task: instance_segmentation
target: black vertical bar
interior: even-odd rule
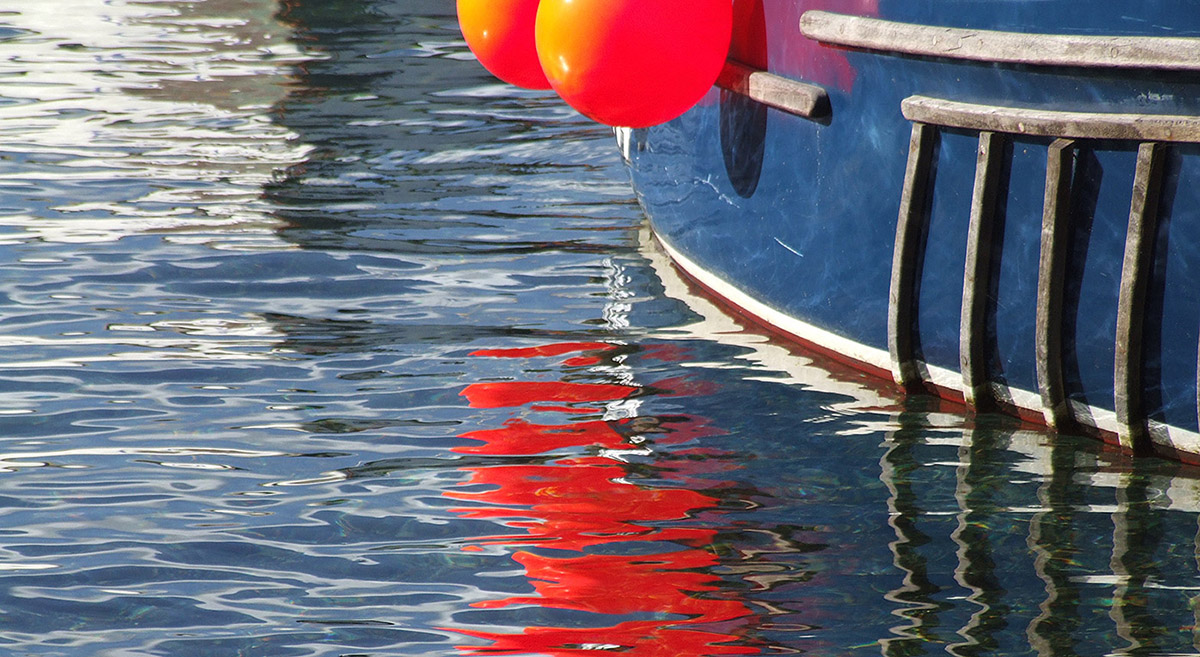
[[[1037,376],[1045,420],[1050,427],[1058,429],[1066,428],[1072,417],[1066,397],[1063,369],[1063,304],[1066,264],[1071,228],[1069,212],[1073,171],[1074,144],[1073,140],[1059,139],[1051,144],[1048,153],[1040,249],[1035,334]]]
[[[926,212],[928,191],[931,175],[935,133],[934,129],[924,123],[913,123],[895,238],[890,285],[888,319],[888,343],[894,381],[904,388],[914,387],[921,381],[914,354],[917,273],[923,236],[927,220]]]
[[[1150,448],[1145,412],[1142,406],[1142,331],[1146,294],[1152,270],[1165,147],[1161,143],[1147,142],[1139,146],[1119,293],[1116,335],[1114,401],[1118,424],[1118,435],[1121,445],[1138,453],[1148,452]]]
[[[985,131],[980,133],[975,181],[969,223],[960,320],[960,366],[963,382],[964,402],[981,409],[991,406],[993,398],[988,389],[987,348],[987,325],[988,297],[991,287],[991,263],[995,236],[997,200],[1000,192],[1005,139],[1001,134]]]

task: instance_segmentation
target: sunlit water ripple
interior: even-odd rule
[[[448,1],[64,0],[0,4],[0,416],[0,651],[27,656],[579,654],[600,650],[645,655],[787,654],[1175,654],[1195,651],[1199,482],[1193,469],[1157,460],[1131,461],[1089,442],[1053,437],[996,417],[970,418],[923,398],[902,402],[854,372],[785,349],[735,323],[678,281],[647,235],[610,132],[576,116],[550,95],[496,85],[468,55]]]

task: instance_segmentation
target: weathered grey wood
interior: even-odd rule
[[[1034,66],[1141,69],[1180,71],[1200,71],[1200,39],[1187,37],[1109,36],[1022,33],[958,28],[906,23],[813,10],[803,13],[800,22],[800,32],[807,37],[828,44],[909,55]]]
[[[1200,142],[1200,116],[1078,112],[1056,111],[965,103],[921,96],[912,96],[902,101],[902,112],[909,120],[943,126],[981,131],[991,131],[1022,135],[1075,139],[1104,139],[1138,141],[1183,142]]]
[[[819,118],[829,113],[829,103],[827,93],[822,87],[794,80],[752,68],[733,60],[727,60],[717,82],[717,86],[741,94],[766,105],[804,118]]]
[[[1150,448],[1145,415],[1142,406],[1142,334],[1145,299],[1153,265],[1153,257],[1165,146],[1157,143],[1142,143],[1139,148],[1122,269],[1118,306],[1116,338],[1114,398],[1120,444],[1136,452],[1147,452]]]
[[[1040,248],[1035,333],[1037,379],[1046,423],[1052,428],[1061,429],[1067,428],[1072,418],[1065,391],[1062,344],[1063,336],[1063,302],[1068,250],[1071,231],[1070,214],[1071,183],[1073,175],[1074,141],[1059,139],[1050,145],[1048,154]]]
[[[929,189],[936,133],[934,129],[922,123],[914,123],[912,129],[895,239],[890,283],[888,321],[888,342],[894,380],[901,387],[912,388],[921,382],[914,354],[914,339],[916,304],[916,285],[922,245],[922,236],[925,230],[927,195]]]
[[[994,400],[988,392],[989,385],[987,366],[987,313],[991,279],[993,244],[995,233],[997,201],[1001,186],[1005,137],[994,132],[981,132],[979,138],[977,164],[968,230],[960,323],[960,372],[962,376],[964,400],[967,404],[983,410],[991,407]]]

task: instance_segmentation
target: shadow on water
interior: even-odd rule
[[[537,313],[556,313],[556,296],[596,294],[579,289],[607,276],[601,257],[626,257],[632,252],[630,235],[640,217],[623,175],[594,175],[617,166],[609,132],[570,113],[552,94],[523,91],[497,83],[470,57],[458,33],[453,4],[443,0],[310,2],[285,1],[278,18],[294,29],[296,42],[313,58],[294,72],[289,96],[275,107],[275,120],[312,148],[309,156],[264,190],[282,224],[278,236],[311,252],[355,259],[361,283],[344,291],[345,306],[334,316],[274,315],[270,319],[301,352],[321,351],[339,332],[345,335],[338,349],[436,341],[444,345],[502,336],[586,334],[605,330],[604,326],[539,326]],[[312,274],[339,276],[341,268]]]
[[[288,2],[279,18],[295,28],[299,44],[318,57],[298,70],[291,96],[277,107],[277,120],[315,148],[309,159],[266,190],[287,225],[279,235],[302,246],[338,250],[364,249],[430,255],[509,254],[549,251],[599,252],[615,245],[595,232],[622,228],[595,222],[596,215],[611,212],[604,204],[614,199],[611,189],[598,200],[576,194],[560,198],[558,205],[543,197],[579,187],[576,172],[612,166],[606,131],[571,115],[551,93],[522,91],[499,84],[469,57],[457,31],[453,4],[438,0],[419,0],[404,3],[346,0],[330,3]],[[588,223],[571,215],[587,215]]]

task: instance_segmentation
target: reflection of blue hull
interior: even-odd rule
[[[1124,3],[1100,2],[1079,17],[1079,4],[1055,1],[955,4],[947,19],[934,20],[936,2],[882,4],[876,11],[887,18],[805,11],[800,2],[768,2],[759,6],[756,44],[735,43],[735,55],[767,63],[768,76],[732,66],[722,84],[688,115],[664,126],[620,134],[636,188],[656,233],[680,266],[705,287],[773,328],[885,374],[907,388],[932,388],[981,407],[994,405],[1041,416],[1053,425],[1092,427],[1134,449],[1200,454],[1197,412],[1197,346],[1200,339],[1200,95],[1200,37],[1200,11],[1178,17],[1155,3],[1134,20]],[[745,93],[784,107],[815,92],[827,94],[807,110],[770,109]],[[929,30],[952,20],[973,31]]]

